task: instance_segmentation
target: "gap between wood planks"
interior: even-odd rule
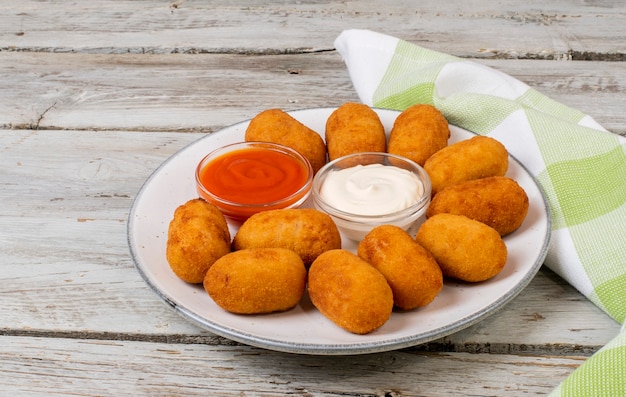
[[[553,356],[580,356],[589,357],[599,350],[603,346],[599,346],[571,344],[517,344],[495,343],[453,343],[444,338],[439,340],[397,350],[406,353],[462,353],[481,354],[540,355],[549,354]],[[46,331],[30,329],[0,329],[0,336],[14,336],[63,339],[74,339],[98,341],[125,341],[155,343],[180,344],[184,345],[193,344],[199,344],[213,346],[247,346],[247,345],[214,334],[198,335],[174,334],[149,334],[79,331]]]
[[[273,55],[289,55],[334,52],[335,48],[288,48],[284,49],[270,48],[255,49],[245,48],[214,48],[180,47],[169,48],[157,47],[89,47],[78,49],[74,47],[25,47],[21,48],[9,46],[10,47],[0,47],[0,52],[64,53],[105,54],[184,54],[188,55],[195,54],[264,56]],[[582,61],[595,61],[622,62],[626,61],[626,53],[618,52],[610,53],[571,50],[563,51],[548,51],[519,53],[513,50],[481,49],[478,56],[467,56],[459,55],[460,58],[473,59],[496,59],[541,60]]]

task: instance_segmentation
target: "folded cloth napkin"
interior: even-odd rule
[[[626,316],[626,139],[606,131],[590,117],[549,98],[509,75],[476,63],[420,47],[394,37],[366,30],[346,30],[339,35],[334,44],[347,66],[354,86],[362,102],[375,107],[402,110],[416,103],[430,104],[438,108],[450,123],[482,135],[488,135],[500,141],[534,175],[547,197],[552,216],[551,244],[544,264],[565,279],[595,304],[620,323],[624,323]],[[584,363],[556,390],[554,395],[626,396],[626,331],[622,330],[619,336]],[[601,369],[590,378],[591,364],[601,364]],[[602,389],[587,389],[596,386]]]

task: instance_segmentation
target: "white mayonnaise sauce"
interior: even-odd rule
[[[320,195],[324,201],[342,211],[360,215],[380,215],[392,213],[407,208],[418,201],[424,193],[423,184],[416,175],[404,169],[394,166],[378,164],[360,165],[344,169],[331,171],[326,177],[320,191]]]

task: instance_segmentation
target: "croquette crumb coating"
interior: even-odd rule
[[[180,206],[175,210],[173,218],[169,225],[166,249],[166,258],[171,268],[176,275],[183,280],[190,283],[202,283],[206,272],[216,260],[230,252],[230,235],[227,223],[223,215],[217,207],[201,199],[197,198],[191,200]]]
[[[427,218],[440,213],[463,215],[486,224],[494,228],[503,236],[508,234],[519,228],[527,215],[529,207],[529,199],[523,188],[514,180],[507,177],[496,176],[473,180],[447,187],[435,195],[427,211]]]
[[[325,128],[325,138],[329,160],[333,160],[340,157],[350,154],[364,152],[385,152],[386,148],[386,137],[384,127],[377,113],[368,106],[364,104],[347,102],[333,111],[327,120]]]
[[[251,120],[245,134],[244,141],[260,141],[277,143],[292,148],[308,159],[314,171],[317,172],[326,162],[326,146],[320,135],[297,120],[287,113],[279,109],[268,109],[260,113]]]
[[[387,322],[391,315],[393,308],[393,295],[390,287],[382,274],[372,266],[351,252],[343,249],[326,251],[314,261],[309,270],[308,281],[308,292],[313,305],[326,317],[343,329],[356,334],[366,334],[377,329]]]
[[[505,147],[500,142],[493,138],[484,136],[476,136],[469,139],[457,142],[442,149],[431,156],[425,163],[423,167],[430,176],[432,187],[433,196],[445,187],[472,180],[493,176],[504,176],[508,169],[508,153]]]
[[[438,214],[426,220],[420,227],[416,236],[416,241],[433,254],[442,271],[444,276],[470,282],[478,282],[488,280],[501,272],[507,262],[507,248],[499,233],[494,229],[484,224],[461,215],[447,214]]]
[[[227,311],[239,314],[259,314],[285,311],[295,307],[300,300],[305,290],[307,271],[299,256],[291,250],[280,248],[257,248],[233,252],[222,257],[215,262],[206,273],[203,284],[206,291],[218,306]]]
[[[392,154],[403,156],[412,160],[421,166],[423,166],[427,159],[435,153],[448,145],[448,141],[450,137],[450,132],[448,122],[438,109],[430,105],[424,104],[418,104],[410,107],[401,112],[396,119],[390,133],[387,151]]]
[[[443,285],[442,271],[432,255],[415,241],[407,232],[397,226],[389,225],[383,225],[375,228],[369,233],[365,237],[358,245],[358,256],[373,266],[384,275],[393,292],[395,306],[405,310],[409,310],[425,306],[432,302],[442,289]]]
[[[326,213],[310,208],[300,208],[296,209],[281,209],[264,211],[253,215],[243,223],[234,237],[232,245],[234,250],[263,247],[284,248],[293,250],[300,256],[307,267],[323,252],[333,249],[341,248],[341,236],[335,223]]]

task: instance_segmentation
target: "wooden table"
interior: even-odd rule
[[[528,287],[502,310],[470,328],[429,343],[404,350],[357,356],[327,357],[281,353],[243,345],[205,331],[168,309],[139,276],[129,254],[126,231],[129,209],[143,182],[164,160],[198,138],[271,107],[291,110],[340,104],[358,100],[347,71],[332,41],[347,28],[367,28],[399,37],[423,46],[474,60],[513,75],[555,99],[587,113],[616,134],[626,134],[625,92],[626,88],[626,15],[620,2],[604,0],[587,2],[555,1],[497,2],[436,1],[284,2],[260,1],[117,1],[61,2],[4,0],[0,2],[0,366],[0,394],[9,396],[64,395],[104,396],[287,395],[316,396],[511,396],[547,394],[593,353],[616,335],[620,326],[550,270],[542,268]]]

